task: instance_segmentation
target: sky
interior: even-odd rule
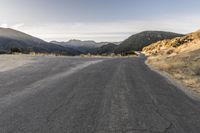
[[[71,39],[89,40],[114,42],[121,41],[133,34],[146,30],[157,30],[168,31],[186,34],[200,29],[200,7],[199,9],[200,1],[198,0],[0,0],[0,27],[16,29],[48,41],[56,40],[59,41],[67,41]]]

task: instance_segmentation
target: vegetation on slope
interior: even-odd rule
[[[137,51],[141,51],[143,48],[144,47],[161,40],[167,39],[171,39],[177,37],[183,36],[183,35],[175,33],[170,32],[156,31],[146,31],[133,35],[124,41],[116,48],[115,53],[119,54],[122,53],[134,50]]]
[[[174,77],[174,78],[179,80],[182,82],[192,90],[198,94],[200,94],[200,31],[199,31],[187,35],[183,37],[177,38],[170,40],[166,40],[155,43],[143,49],[143,53],[144,53],[149,56],[148,61],[148,63],[160,70],[168,73]]]
[[[113,53],[114,53],[114,51],[117,46],[118,45],[112,44],[114,43],[109,43],[109,44],[101,46],[101,47],[97,49],[97,54],[102,55],[109,55]]]
[[[163,40],[164,41],[159,41],[148,46],[144,47],[142,51],[147,55],[152,55],[169,54],[174,53],[178,54],[179,52],[184,51],[187,49],[189,50],[190,49],[192,50],[193,47],[197,45],[198,48],[198,46],[196,42],[195,42],[198,38],[198,32],[196,32],[182,37],[178,37],[173,39]],[[187,46],[190,45],[190,47]],[[185,47],[186,49],[183,48]],[[196,49],[195,47],[194,50]]]

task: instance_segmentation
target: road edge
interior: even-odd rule
[[[200,101],[200,96],[196,93],[193,91],[188,87],[182,83],[180,83],[182,82],[176,79],[166,72],[165,71],[161,71],[157,69],[148,63],[148,60],[145,60],[145,65],[151,70],[155,72],[165,78],[167,81],[168,82],[173,85],[175,86],[183,92],[188,96],[194,100],[199,101]]]

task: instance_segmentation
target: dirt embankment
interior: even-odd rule
[[[143,49],[143,53],[144,53],[149,56],[148,59],[148,64],[152,65],[152,66],[161,71],[167,72],[169,74],[176,79],[179,80],[185,85],[196,93],[200,95],[200,31],[199,31],[192,33],[180,38],[176,38],[174,39],[161,41],[153,44]]]

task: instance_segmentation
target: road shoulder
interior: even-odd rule
[[[174,78],[169,74],[167,72],[158,70],[157,68],[153,66],[148,63],[148,60],[146,60],[145,63],[149,69],[157,73],[166,79],[168,83],[169,82],[171,84],[172,84],[178,88],[182,91],[188,96],[193,99],[197,101],[200,101],[200,96],[196,93],[193,91],[188,87],[182,83],[180,83],[182,82]]]

